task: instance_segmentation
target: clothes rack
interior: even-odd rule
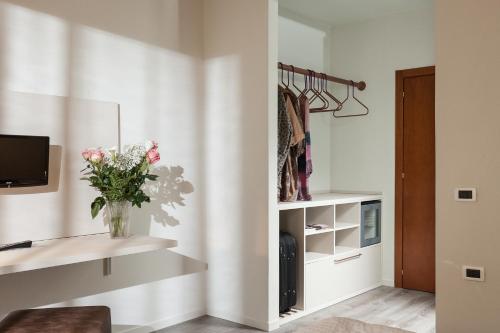
[[[314,102],[318,98],[323,105],[309,108],[311,113],[318,113],[331,112],[335,118],[346,118],[364,116],[369,115],[369,109],[360,99],[355,96],[355,88],[361,91],[366,88],[366,83],[363,81],[356,82],[356,81],[344,79],[322,73],[318,73],[312,70],[306,69],[285,64],[278,62],[278,67],[281,71],[281,83],[288,89],[290,81],[289,73],[292,72],[292,86],[303,93],[307,96],[307,92],[314,92],[308,103]],[[345,98],[341,101],[328,91],[327,85],[327,81],[330,81],[347,86],[347,93]],[[344,105],[343,104],[351,98],[360,105],[363,111],[360,113],[348,113],[340,112]],[[305,87],[303,91],[295,85],[295,74],[303,74],[305,79],[304,85]],[[283,72],[287,70],[287,84],[283,79]],[[331,109],[330,105],[330,101],[337,105]]]
[[[293,72],[297,74],[310,75],[314,75],[317,79],[322,79],[326,78],[329,81],[337,83],[356,87],[358,89],[361,91],[366,88],[366,84],[363,80],[358,82],[350,80],[340,78],[326,74],[320,73],[310,70],[286,64],[278,63],[278,69],[282,69],[289,72]]]

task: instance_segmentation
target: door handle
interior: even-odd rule
[[[360,258],[363,255],[361,253],[348,257],[340,259],[334,260],[334,263],[337,264],[345,262],[356,259]]]

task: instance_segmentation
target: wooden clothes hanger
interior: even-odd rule
[[[341,102],[332,94],[328,91],[328,87],[327,82],[328,82],[326,74],[322,73],[321,72],[322,80],[322,85],[324,85],[324,89],[322,89],[323,92],[334,101],[337,105],[338,106],[334,109],[328,110],[324,110],[324,112],[331,111],[336,112],[334,111],[339,111],[342,107],[342,102]]]
[[[288,93],[294,96],[296,96],[296,95],[290,87],[290,73],[288,69],[287,72],[287,83],[285,83],[284,78],[283,69],[283,65],[280,61],[281,75],[281,82],[282,88],[283,88],[285,93]],[[293,75],[292,77],[292,86],[296,88],[296,89],[299,87],[295,87],[293,80]]]
[[[322,91],[318,90],[323,88],[321,86],[318,82],[318,86],[317,89],[315,83],[319,81],[316,80],[316,74],[313,70],[309,70],[309,74],[308,76],[310,81],[310,85],[311,91],[315,94],[309,99],[309,103],[311,106],[313,102],[318,98],[323,102],[323,106],[322,106],[318,108],[311,108],[310,110],[311,112],[315,112],[322,111],[328,109],[329,105],[329,104],[328,100],[323,97],[322,94]]]
[[[369,114],[369,108],[360,100],[355,96],[355,88],[352,80],[351,82],[352,92],[352,96],[355,101],[363,107],[365,111],[362,113],[357,114],[337,115],[337,113],[341,110],[333,111],[332,113],[335,118],[344,118],[353,117],[364,116]],[[347,95],[345,100],[341,102],[342,106],[343,106],[345,102],[349,99],[349,89],[350,89],[349,85],[345,85],[347,86]]]
[[[298,93],[297,97],[299,97],[302,92],[302,91],[297,85],[296,87],[295,80],[295,68],[292,64],[291,66],[292,68],[292,87],[294,87],[297,91]]]

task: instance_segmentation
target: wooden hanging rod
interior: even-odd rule
[[[361,91],[366,88],[366,82],[362,81],[357,82],[336,77],[326,74],[326,78],[328,81],[335,82],[341,84],[353,86],[357,88]],[[309,75],[311,71],[307,69],[305,69],[298,67],[280,63],[278,63],[278,69],[282,69],[290,72],[294,72],[297,74]],[[316,78],[320,79],[324,78],[322,73],[318,73],[313,71],[312,72]]]

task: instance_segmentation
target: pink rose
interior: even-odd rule
[[[90,158],[90,161],[94,163],[98,163],[102,161],[105,155],[99,148],[98,150],[96,150],[92,151]]]
[[[84,160],[88,161],[91,157],[92,153],[92,150],[90,149],[85,149],[82,153],[82,158],[83,156]]]
[[[157,148],[151,148],[146,154],[146,158],[149,164],[151,165],[159,161],[160,159],[160,155],[158,152]]]

